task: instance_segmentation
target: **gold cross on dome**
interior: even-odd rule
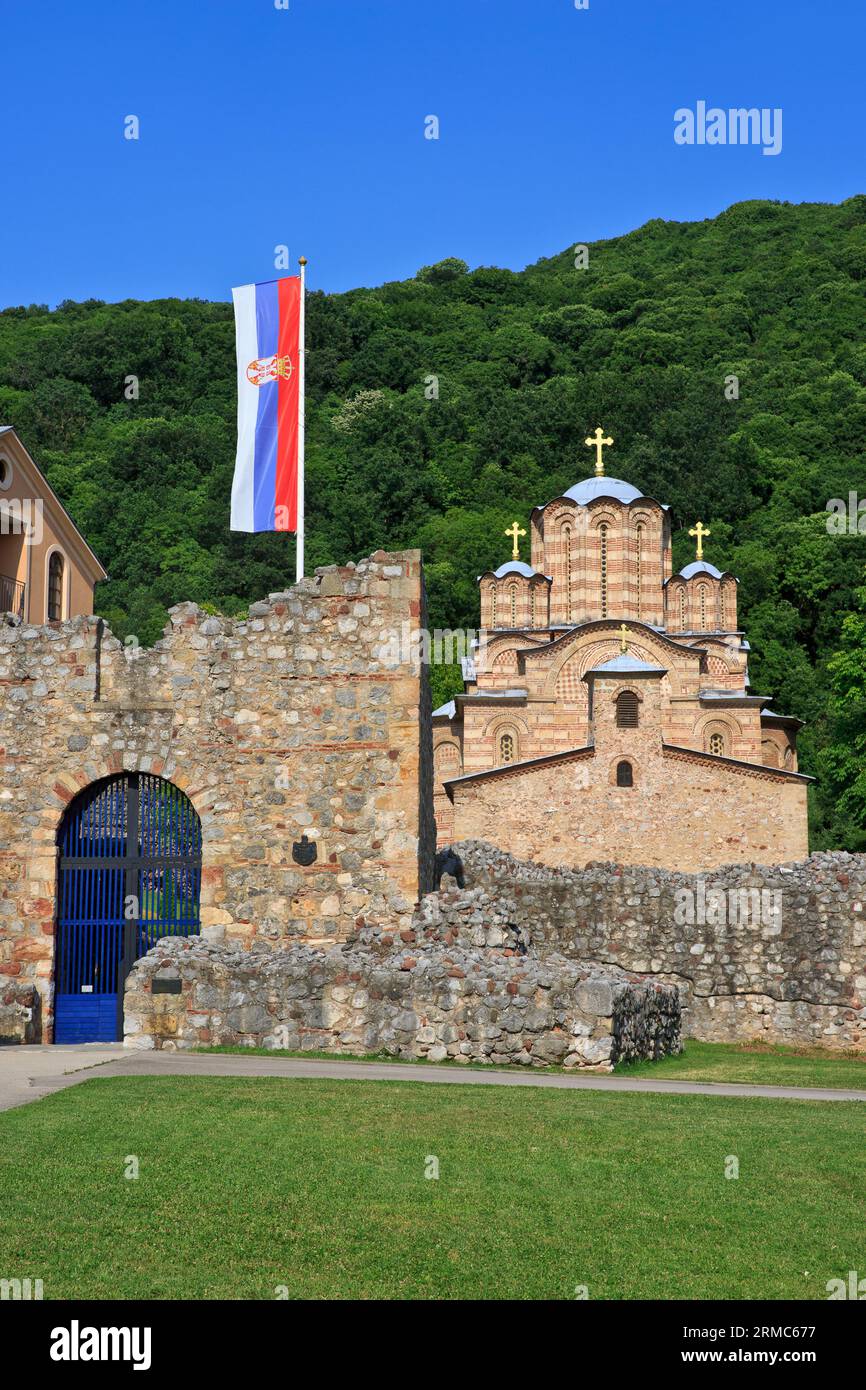
[[[705,528],[699,520],[695,527],[689,530],[689,536],[697,539],[697,545],[696,556],[697,560],[701,560],[703,556],[703,549],[702,542],[704,537],[710,536],[711,532],[709,528]]]
[[[510,528],[506,529],[505,536],[511,538],[513,542],[512,560],[519,560],[519,551],[518,538],[526,536],[526,531],[520,528],[516,520]]]
[[[628,642],[629,630],[625,623],[622,623],[619,630],[620,634],[621,653],[625,653],[628,649]]]
[[[587,447],[595,447],[596,451],[595,471],[597,476],[604,476],[603,447],[613,445],[613,438],[604,436],[602,428],[598,426],[594,435],[586,438],[585,443]]]

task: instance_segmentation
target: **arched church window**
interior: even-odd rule
[[[434,767],[438,781],[444,781],[455,775],[460,763],[460,757],[459,750],[456,745],[450,742],[439,743],[434,752]]]
[[[566,600],[566,622],[572,623],[573,596],[572,549],[572,533],[570,525],[565,525],[562,530],[562,537],[564,553]]]
[[[530,587],[530,626],[533,631],[536,627],[536,587],[532,584]]]
[[[499,737],[499,765],[509,764],[515,761],[516,752],[514,735],[509,732],[503,732]]]
[[[632,691],[623,691],[616,697],[616,726],[622,728],[638,728],[639,716],[639,704],[637,694]]]
[[[726,606],[726,597],[725,588],[723,585],[720,590],[720,625],[722,631],[727,631]]]
[[[47,615],[48,621],[61,620],[63,611],[63,597],[64,563],[63,556],[56,550],[51,556],[49,561],[48,580]]]
[[[687,617],[686,592],[684,587],[680,587],[679,594],[680,620],[680,625],[681,631],[687,631]]]
[[[700,625],[702,631],[707,629],[707,589],[705,585],[701,585],[699,591]]]
[[[644,529],[643,525],[638,525],[635,534],[636,566],[636,604],[638,621],[642,615],[642,574],[643,540]]]
[[[616,774],[616,785],[619,787],[625,787],[629,788],[633,787],[633,768],[630,762],[624,760],[617,763]]]
[[[725,752],[725,742],[723,734],[719,732],[714,732],[710,734],[708,742],[708,751],[715,756],[723,756]]]
[[[602,523],[599,527],[600,549],[600,563],[601,617],[606,618],[608,614],[608,527],[606,523]]]
[[[490,585],[490,601],[491,623],[491,628],[496,630],[497,610],[497,589],[495,584]]]
[[[511,628],[517,628],[517,585],[510,585],[510,608]]]

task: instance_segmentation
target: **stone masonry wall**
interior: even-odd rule
[[[778,864],[807,855],[806,782],[774,769],[742,766],[690,750],[662,747],[657,730],[617,730],[619,737],[606,739],[603,720],[597,722],[596,747],[533,766],[504,767],[478,780],[451,783],[453,839],[497,841],[521,857],[553,866],[585,864],[613,851],[621,861],[697,871],[752,860]],[[621,758],[632,763],[634,784],[631,788],[616,787],[616,766]]]
[[[252,605],[244,619],[211,616],[191,603],[172,608],[165,637],[149,650],[123,645],[94,617],[43,626],[0,625],[0,999],[4,980],[35,981],[41,994],[42,1040],[50,1040],[56,901],[57,832],[65,809],[82,787],[122,770],[154,772],[176,783],[191,798],[203,827],[202,934],[241,947],[259,939],[277,947],[295,941],[335,943],[368,922],[410,923],[414,903],[431,884],[434,832],[430,800],[418,792],[431,778],[428,677],[413,644],[402,651],[394,637],[422,620],[424,597],[420,554],[411,551],[321,570],[294,588]],[[318,860],[306,869],[292,861],[292,844],[305,832],[317,842]]]
[[[35,982],[6,977],[0,979],[0,1044],[18,1043],[23,1045],[40,1042],[41,1022],[40,1014],[41,997]]]
[[[700,875],[653,868],[594,863],[580,870],[556,869],[520,860],[488,844],[471,840],[454,846],[464,862],[467,888],[424,898],[406,943],[509,941],[541,958],[588,959],[678,984],[683,997],[683,1034],[710,1041],[764,1040],[866,1050],[866,855],[819,853],[799,862],[775,866],[733,865]],[[361,931],[361,940],[374,941],[376,928]]]
[[[255,942],[251,951],[238,951],[193,939],[174,938],[155,948],[137,963],[129,977],[125,998],[125,1043],[129,1047],[177,1050],[213,1043],[349,1053],[379,1053],[437,1061],[513,1063],[537,1067],[552,1063],[609,1070],[616,1061],[660,1056],[680,1049],[680,1006],[677,988],[639,979],[615,967],[605,969],[552,956],[544,961],[498,951],[435,946],[420,952],[335,947],[326,952],[299,945],[276,953]],[[180,981],[181,993],[154,992],[154,983]]]

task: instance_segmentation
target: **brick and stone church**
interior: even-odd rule
[[[735,862],[778,863],[807,856],[807,778],[797,771],[796,736],[800,721],[771,711],[766,695],[751,692],[748,671],[749,646],[737,618],[737,578],[703,560],[703,540],[710,534],[700,521],[690,532],[697,540],[697,559],[673,574],[669,507],[604,471],[604,449],[613,443],[599,428],[587,444],[596,449],[596,473],[532,512],[529,521],[530,564],[519,559],[518,541],[527,531],[514,523],[512,559],[478,578],[483,642],[464,666],[464,692],[434,712],[435,806],[440,843],[481,838],[541,863],[579,865],[600,860],[698,870]]]

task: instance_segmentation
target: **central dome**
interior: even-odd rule
[[[566,491],[563,495],[581,505],[585,505],[598,498],[612,498],[628,504],[642,495],[638,489],[628,482],[614,477],[604,476],[594,476],[583,480]]]

